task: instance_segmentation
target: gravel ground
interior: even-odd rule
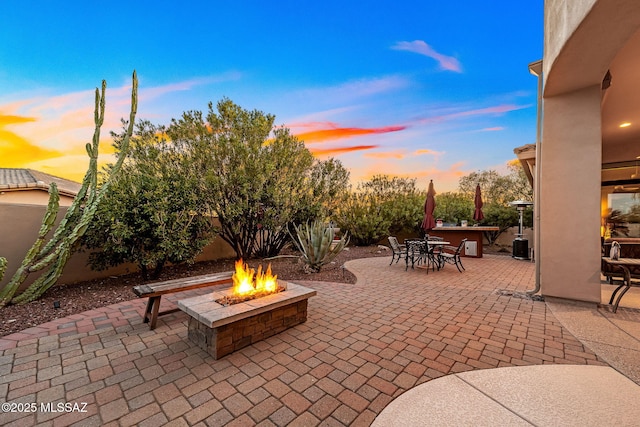
[[[40,299],[31,303],[19,305],[11,305],[0,309],[0,337],[53,320],[92,309],[137,298],[132,289],[134,285],[146,283],[138,273],[130,275],[93,280],[74,284],[53,287]],[[341,267],[347,260],[367,257],[388,256],[392,253],[375,246],[351,247],[339,254],[332,264],[323,267],[320,272],[308,274],[304,272],[302,264],[294,252],[284,250],[281,257],[267,261],[261,260],[251,260],[247,263],[254,269],[261,263],[265,267],[270,261],[273,273],[283,280],[307,280],[346,283],[355,283],[356,279],[354,275]],[[233,270],[234,259],[200,262],[193,265],[183,265],[166,268],[157,281]],[[54,302],[59,302],[60,308],[54,308]]]

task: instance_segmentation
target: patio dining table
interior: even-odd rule
[[[608,257],[603,257],[602,260],[606,263],[619,268],[623,271],[623,277],[622,282],[614,291],[609,301],[609,305],[613,305],[613,312],[615,313],[622,298],[631,287],[640,287],[640,283],[631,281],[631,276],[629,267],[634,266],[640,266],[640,259],[634,258],[626,258],[612,259]],[[616,294],[621,290],[622,290],[616,299]]]
[[[434,250],[436,246],[440,246],[449,245],[451,242],[439,240],[409,239],[405,239],[405,244],[407,249],[406,254],[406,269],[408,269],[410,258],[412,267],[413,269],[417,258],[419,264],[421,259],[425,259],[425,265],[428,273],[429,265],[430,263],[439,270],[441,266],[439,261],[435,256]]]

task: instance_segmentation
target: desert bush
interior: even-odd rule
[[[131,141],[130,154],[119,175],[100,204],[94,221],[91,225],[84,240],[85,247],[98,250],[90,254],[90,264],[92,268],[100,270],[127,262],[136,263],[144,278],[157,278],[167,262],[175,263],[191,262],[214,237],[213,229],[207,215],[206,205],[202,202],[198,190],[198,178],[190,164],[190,159],[186,154],[186,149],[180,141],[172,142],[167,140],[164,127],[155,126],[146,120],[136,125],[136,132]],[[114,135],[116,155],[120,155],[121,135]]]
[[[448,192],[436,195],[436,206],[433,217],[441,219],[445,222],[450,223],[458,224],[463,220],[472,221],[474,209],[474,203],[472,198],[460,192]]]
[[[227,98],[217,103],[216,110],[211,103],[206,119],[200,111],[185,112],[179,120],[173,120],[166,132],[172,141],[180,141],[187,147],[192,159],[192,166],[200,177],[198,190],[211,215],[217,217],[220,223],[218,233],[236,252],[238,257],[276,256],[289,240],[288,228],[294,223],[324,217],[332,201],[346,186],[349,174],[338,160],[317,161],[303,143],[283,127],[274,127],[275,116],[256,110],[250,111],[242,108]]]
[[[404,231],[416,231],[421,223],[424,203],[426,197],[425,193],[417,190],[415,184],[417,180],[377,175],[370,180],[359,184],[355,191],[351,191],[341,205],[334,216],[339,227],[350,232],[352,239],[356,245],[365,245],[374,244],[386,236]]]

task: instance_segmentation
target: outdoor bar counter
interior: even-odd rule
[[[445,226],[441,227],[436,227],[428,231],[428,235],[441,237],[450,242],[451,246],[458,246],[463,239],[467,237],[467,246],[460,254],[464,256],[481,258],[483,255],[482,246],[483,248],[483,231],[498,231],[500,227],[486,226],[468,226],[464,227],[460,226]],[[473,251],[469,244],[471,242],[476,242],[476,254],[473,256]],[[469,248],[469,253],[466,252]]]

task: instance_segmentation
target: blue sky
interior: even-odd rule
[[[138,116],[162,124],[188,110],[206,110],[208,102],[228,97],[246,109],[258,109],[276,115],[276,123],[290,127],[320,159],[331,155],[343,161],[355,182],[380,173],[416,178],[421,189],[432,178],[439,192],[456,189],[459,176],[482,169],[504,169],[507,162],[515,158],[513,148],[535,141],[537,79],[528,73],[527,64],[542,57],[543,1],[448,1],[320,2],[204,2],[90,2],[4,1],[0,22],[0,167],[29,167],[79,180],[87,165],[84,145],[92,136],[93,91],[104,79],[108,81],[106,122],[103,129],[102,162],[111,161],[108,131],[119,129],[119,118],[127,116],[131,73],[136,68],[141,83]]]

